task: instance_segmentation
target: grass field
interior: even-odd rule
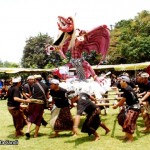
[[[114,110],[110,108],[108,110],[108,115],[104,116],[104,115],[101,116],[101,120],[107,124],[107,125],[111,130],[111,132],[107,135],[105,135],[105,131],[101,128],[97,130],[101,137],[100,141],[94,142],[92,141],[94,137],[90,136],[90,138],[87,134],[83,133],[76,137],[72,137],[70,132],[62,132],[60,133],[60,137],[54,138],[49,138],[49,134],[50,135],[52,131],[49,125],[45,127],[41,126],[39,136],[38,138],[33,138],[34,130],[35,125],[32,125],[32,129],[31,136],[30,140],[27,140],[26,137],[15,138],[14,133],[14,128],[12,118],[7,109],[7,101],[5,100],[0,100],[0,142],[3,141],[9,140],[10,141],[14,141],[18,140],[18,145],[0,145],[0,150],[22,150],[26,149],[31,150],[72,150],[76,149],[81,150],[135,150],[149,150],[150,148],[149,139],[150,141],[150,134],[144,134],[140,132],[144,127],[144,124],[142,119],[140,116],[137,122],[137,127],[136,131],[134,135],[135,139],[134,142],[130,143],[126,143],[122,141],[118,138],[123,135],[123,133],[120,127],[117,122],[114,126],[116,115],[117,117],[118,110]],[[45,110],[44,117],[46,121],[49,121],[50,116],[50,112],[47,110]],[[84,120],[85,116],[82,116],[81,122],[81,126]],[[72,114],[75,115],[75,109],[72,109]],[[26,131],[26,127],[25,126],[24,131],[25,132]]]

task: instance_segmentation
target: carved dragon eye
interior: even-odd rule
[[[48,49],[53,50],[54,50],[54,46],[53,48],[52,46]]]
[[[84,41],[84,37],[82,36],[77,36],[77,40],[80,41]]]
[[[67,20],[68,24],[69,23],[73,22],[72,18],[70,17],[68,17]]]

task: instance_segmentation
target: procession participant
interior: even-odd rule
[[[28,76],[27,79],[27,83],[23,84],[22,84],[21,88],[22,86],[21,91],[22,94],[24,99],[27,99],[31,97],[32,85],[34,82],[34,76]],[[21,105],[23,106],[22,109],[26,117],[28,117],[28,105],[26,104]]]
[[[128,84],[130,84],[130,80],[129,77],[125,76],[121,76],[120,78],[121,82],[120,80],[121,89],[122,88],[124,93],[122,94],[122,98],[117,104],[113,106],[113,109],[116,109],[119,105],[119,107],[124,105],[125,101],[127,106],[127,107],[126,111],[122,110],[121,111],[118,116],[118,123],[122,126],[123,130],[124,133],[125,131],[125,136],[121,139],[131,142],[133,141],[133,135],[135,130],[137,118],[138,118],[140,111],[140,107],[138,99],[136,94],[132,87]],[[124,120],[121,118],[120,117],[123,112],[127,113],[126,114],[126,116]]]
[[[70,91],[70,93],[68,93],[68,97],[71,101],[73,103],[77,103],[77,115],[76,115],[74,120],[73,131],[74,135],[77,135],[78,133],[78,127],[80,123],[80,117],[84,111],[87,115],[86,120],[84,121],[81,132],[88,133],[89,137],[92,133],[95,136],[94,141],[96,141],[100,139],[100,137],[98,133],[96,131],[98,128],[101,122],[99,115],[100,113],[99,107],[94,104],[90,99],[90,96],[88,94],[84,93],[82,93],[78,94],[78,93],[74,91]]]
[[[50,94],[52,97],[52,104],[53,108],[51,114],[50,124],[55,133],[55,134],[50,137],[57,137],[59,132],[61,131],[70,130],[72,131],[73,123],[73,121],[70,110],[70,105],[68,101],[68,97],[67,99],[65,95],[67,91],[67,90],[60,87],[59,84],[59,80],[55,79],[52,79],[50,82]]]
[[[23,91],[23,96],[26,98],[31,98],[32,94],[32,85],[34,84],[35,80],[34,76],[32,75],[31,75],[27,77],[27,82],[28,83],[24,84],[23,89],[22,93]],[[43,116],[42,119],[41,123],[44,127],[45,125],[46,127],[47,123],[44,119]],[[24,109],[24,112],[27,117],[28,115],[28,110],[26,109]]]
[[[12,85],[8,90],[7,97],[8,95],[8,103],[7,101],[8,110],[12,116],[14,125],[16,130],[15,136],[18,137],[18,136],[22,136],[25,134],[22,131],[24,126],[27,124],[27,121],[21,108],[20,109],[20,104],[23,103],[29,103],[31,102],[30,99],[25,99],[27,100],[22,99],[21,93],[20,91],[21,81],[21,77],[16,77],[18,78],[13,78],[12,81],[13,84]]]
[[[146,132],[144,133],[150,132],[150,82],[148,78],[149,78],[149,74],[145,72],[141,74],[142,82],[144,85],[143,90],[144,88],[145,95],[140,99],[140,103],[143,104],[144,112],[143,110],[142,115],[145,125],[145,129],[141,132]]]
[[[144,88],[143,90],[144,84],[142,82],[141,72],[136,75],[135,83],[137,87],[137,88],[136,92],[138,97],[140,97],[144,95],[145,95],[145,93]]]
[[[32,93],[32,86],[34,82],[34,76],[30,76],[32,75],[28,76],[27,81],[27,83],[23,85],[23,93],[24,93],[26,98],[30,98]]]
[[[91,95],[85,94],[87,93],[82,93],[84,96],[84,94],[92,101],[97,105],[99,104],[99,103],[95,97],[93,94],[93,96]],[[100,127],[102,127],[105,131],[105,135],[107,135],[110,131],[110,129],[105,125],[106,124],[101,121],[100,123]],[[98,106],[100,110],[100,114],[101,114],[101,110],[104,108],[102,106]]]
[[[3,99],[7,99],[7,96],[8,88],[5,82],[3,86],[0,90],[1,90],[0,93],[0,98]]]
[[[42,83],[41,80],[42,79],[41,75],[34,75],[35,81],[35,82],[32,87],[32,96],[31,101],[32,99],[38,101],[36,102],[41,101],[44,103],[30,103],[28,109],[28,122],[29,122],[27,127],[26,136],[26,137],[30,138],[30,130],[32,123],[36,124],[35,133],[34,132],[34,137],[35,139],[38,135],[39,130],[41,123],[44,111],[44,110],[46,103],[47,99],[49,98],[49,94],[48,87],[47,88],[46,84]]]

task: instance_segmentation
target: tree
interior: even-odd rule
[[[4,68],[2,67],[9,68],[19,68],[20,67],[19,64],[18,64],[11,62],[6,61],[2,62],[0,59],[0,67]]]
[[[101,58],[101,55],[96,53],[94,50],[93,51],[92,50],[90,54],[89,54],[85,52],[84,54],[83,52],[83,56],[87,62],[89,62],[90,65],[98,65],[99,62]]]
[[[114,30],[111,31],[111,42],[109,50],[109,62],[110,64],[127,63],[136,63],[145,61],[149,61],[150,57],[150,32],[150,14],[149,12],[144,10],[140,13],[134,19],[126,20],[122,20],[118,22],[115,26]]]
[[[19,68],[20,67],[19,64],[18,64],[11,62],[6,61],[3,63],[4,67],[9,68]]]
[[[47,56],[44,49],[45,49],[45,44],[47,43],[52,44],[53,42],[53,38],[52,38],[46,34],[41,34],[41,33],[37,35],[39,36],[34,37],[30,37],[26,42],[26,46],[24,48],[23,55],[21,63],[23,67],[28,68],[42,68],[42,69],[46,67],[56,67],[60,62],[61,64],[61,59],[59,55],[56,53],[55,52],[53,53],[49,56]]]
[[[3,67],[3,63],[0,59],[0,67]]]

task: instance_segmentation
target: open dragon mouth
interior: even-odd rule
[[[66,20],[61,17],[58,17],[58,23],[61,27],[62,28],[67,28],[68,25],[67,24]]]
[[[62,26],[65,26],[66,24],[63,19],[60,19],[60,24],[61,22]]]

